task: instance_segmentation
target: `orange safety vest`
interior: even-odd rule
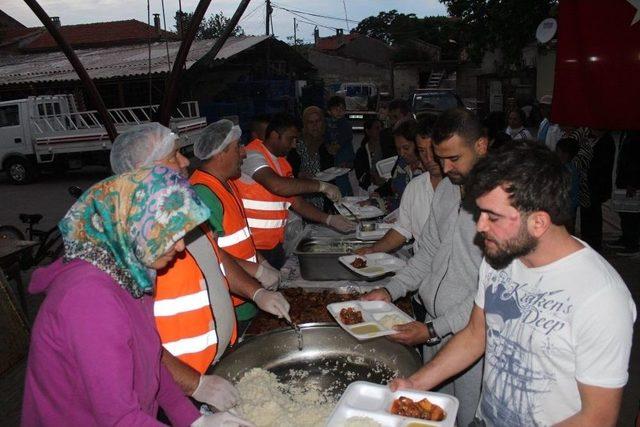
[[[257,262],[256,249],[252,239],[244,210],[241,205],[239,200],[238,191],[232,181],[226,181],[232,189],[230,193],[221,181],[214,176],[206,172],[197,169],[191,176],[189,180],[192,185],[204,185],[215,194],[221,202],[224,211],[222,221],[224,236],[218,236],[217,243],[219,247],[228,253],[237,258],[253,262]],[[232,295],[232,300],[235,308],[248,300]]]
[[[194,257],[187,250],[178,255],[172,266],[157,277],[155,294],[154,311],[156,325],[164,348],[176,357],[202,374],[206,371],[216,357],[218,350],[217,346],[218,340],[214,315],[212,311],[204,275],[200,269]],[[210,229],[206,233],[216,256],[219,260],[217,245]],[[234,320],[232,335],[230,344],[235,344],[237,337],[237,325]],[[228,283],[225,277],[225,284],[228,290]]]
[[[292,198],[275,195],[250,177],[242,176],[238,179],[234,180],[240,195],[256,249],[267,250],[272,249],[284,240],[285,228],[288,218],[288,209],[291,205]],[[260,139],[255,139],[246,146],[246,150],[258,152],[262,154],[273,171],[280,176],[289,178],[293,177],[292,168],[285,158],[277,157],[277,163],[273,161],[272,155]]]

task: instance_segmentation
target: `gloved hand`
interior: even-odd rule
[[[321,181],[319,181],[320,185],[319,192],[323,193],[333,202],[339,202],[342,196],[338,187],[332,184]]]
[[[326,220],[326,224],[331,227],[343,233],[348,233],[354,231],[356,227],[356,223],[351,221],[347,219],[341,215],[329,215]]]
[[[227,380],[217,375],[201,375],[198,386],[191,396],[198,401],[209,404],[219,411],[224,411],[229,409],[237,404],[239,397],[239,393],[235,387]]]
[[[213,414],[204,415],[194,421],[191,425],[191,427],[255,427],[255,424],[241,418],[228,412],[218,412]]]
[[[261,284],[263,288],[270,290],[276,290],[279,284],[280,276],[279,270],[275,269],[268,262],[264,261],[258,267],[256,272],[255,277]]]
[[[290,305],[281,293],[267,290],[261,288],[256,291],[253,296],[252,299],[260,309],[281,318],[283,317],[291,322],[289,314]]]

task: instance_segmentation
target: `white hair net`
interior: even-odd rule
[[[235,126],[231,120],[223,119],[211,124],[204,129],[197,140],[194,145],[194,153],[197,158],[201,160],[206,160],[219,153],[227,147],[233,141],[240,139],[242,133],[240,127],[236,125]]]
[[[156,162],[168,156],[176,147],[176,141],[179,137],[166,127],[158,123],[153,122],[138,125],[120,134],[113,143],[110,155],[110,162],[112,170],[117,174],[124,173],[142,167],[150,166]]]

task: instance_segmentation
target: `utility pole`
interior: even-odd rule
[[[266,26],[266,30],[265,34],[268,36],[270,33],[270,26],[269,28],[270,16],[272,12],[271,3],[271,1],[270,0],[266,0],[266,17],[265,22]]]
[[[297,28],[296,19],[294,16],[293,20],[294,24],[294,37],[293,42],[294,40],[294,46],[298,45],[297,44]]]

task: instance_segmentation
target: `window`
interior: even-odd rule
[[[19,114],[19,105],[9,105],[7,106],[0,106],[0,127],[15,126],[20,125]]]

